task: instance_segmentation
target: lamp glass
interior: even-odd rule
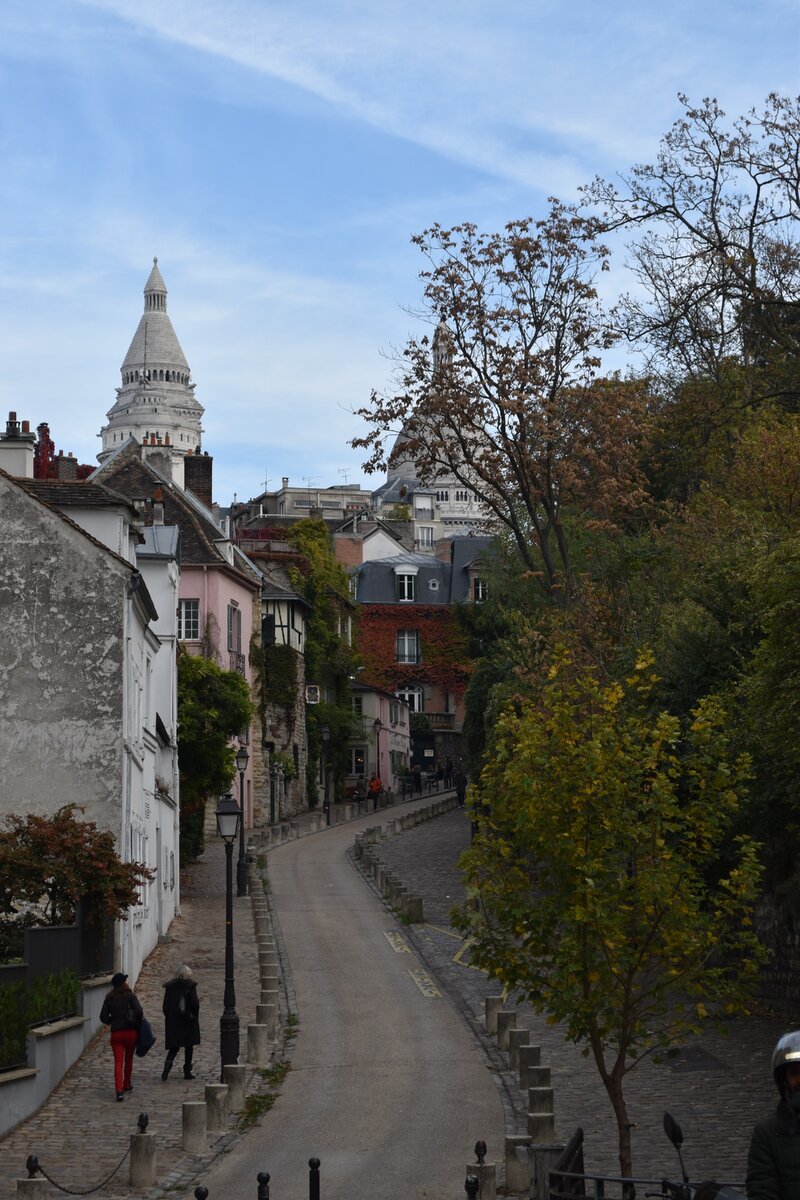
[[[218,831],[225,842],[232,842],[237,835],[240,816],[239,806],[230,792],[219,799],[216,811],[216,816]]]
[[[239,772],[244,772],[247,767],[249,759],[249,754],[245,745],[241,745],[235,756],[236,765]]]

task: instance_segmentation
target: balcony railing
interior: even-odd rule
[[[245,654],[232,651],[230,653],[230,665],[229,669],[243,676],[245,675]]]
[[[423,715],[427,717],[433,730],[452,731],[455,726],[455,714],[451,713],[431,712],[426,711]]]

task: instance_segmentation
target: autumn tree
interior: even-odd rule
[[[202,850],[204,812],[207,798],[219,796],[227,790],[235,773],[234,752],[230,741],[248,726],[254,712],[246,679],[237,673],[223,670],[211,659],[183,653],[178,662],[179,763],[181,790],[181,856],[193,857]]]
[[[576,669],[564,651],[556,659],[540,701],[509,707],[498,722],[494,744],[479,784],[480,831],[461,863],[479,906],[456,913],[457,924],[474,938],[473,959],[511,992],[525,998],[593,1058],[608,1095],[618,1126],[620,1172],[632,1175],[630,1121],[625,1099],[624,1078],[644,1057],[670,1051],[710,1019],[739,1010],[762,956],[749,922],[760,879],[756,845],[748,837],[730,835],[745,794],[747,759],[730,754],[724,713],[714,697],[703,699],[686,724],[652,707],[653,670],[650,655],[642,654],[622,683],[600,684],[595,673]]]
[[[34,907],[40,924],[60,925],[74,922],[78,901],[84,899],[89,919],[97,926],[105,919],[126,919],[128,909],[137,903],[141,884],[154,877],[154,872],[141,863],[121,861],[112,833],[99,830],[95,822],[82,819],[83,809],[72,803],[59,809],[50,817],[33,814],[7,816],[0,831],[0,913],[7,915],[19,912],[21,907]]]
[[[646,351],[648,372],[675,386],[690,378],[715,381],[717,388],[701,394],[710,428],[720,426],[729,410],[771,398],[796,408],[798,400],[797,367],[800,344],[800,248],[797,220],[800,213],[800,100],[772,94],[762,109],[730,122],[716,100],[707,99],[695,107],[682,95],[683,115],[663,138],[655,162],[637,165],[614,181],[598,180],[585,190],[585,199],[599,210],[605,231],[622,228],[633,234],[629,261],[638,287],[620,303],[616,314],[619,332]]]
[[[351,443],[370,452],[364,468],[370,473],[408,455],[424,483],[446,474],[476,493],[490,524],[511,533],[527,571],[535,573],[548,597],[570,598],[578,583],[565,514],[570,512],[582,519],[613,523],[640,498],[637,452],[647,400],[645,385],[598,378],[602,352],[613,340],[595,291],[595,274],[607,264],[595,222],[573,215],[555,200],[546,218],[511,221],[501,233],[482,233],[470,222],[445,230],[437,224],[412,239],[426,258],[422,316],[437,327],[431,344],[427,335],[409,341],[398,367],[398,390],[389,396],[373,392],[370,405],[358,411],[371,430]]]

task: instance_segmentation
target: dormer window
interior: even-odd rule
[[[401,602],[413,602],[415,598],[415,576],[410,574],[396,574],[397,600]]]

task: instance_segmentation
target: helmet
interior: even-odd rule
[[[773,1052],[772,1061],[773,1076],[781,1096],[785,1096],[786,1067],[787,1063],[795,1063],[800,1065],[800,1031],[795,1031],[782,1036],[777,1043]]]

